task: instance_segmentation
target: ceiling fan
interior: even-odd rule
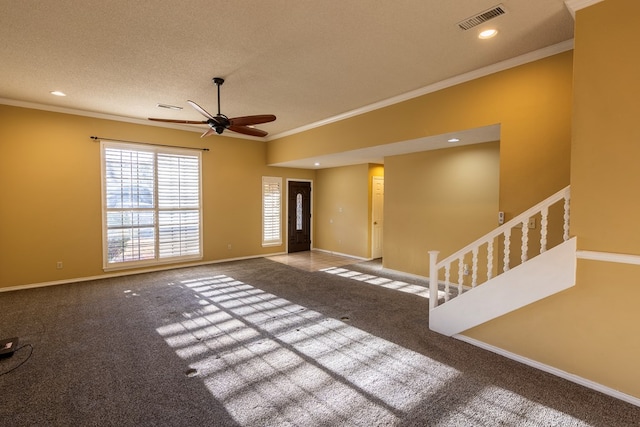
[[[220,113],[220,86],[224,83],[224,79],[219,77],[214,77],[213,80],[217,87],[218,112],[215,116],[211,114],[194,102],[190,100],[186,102],[208,119],[204,121],[178,120],[154,118],[148,120],[164,122],[186,124],[207,124],[210,128],[200,136],[202,137],[210,136],[214,133],[222,134],[225,129],[235,132],[252,136],[263,137],[269,134],[265,131],[251,127],[257,124],[272,122],[276,120],[276,116],[271,114],[246,116],[240,117],[230,118]]]

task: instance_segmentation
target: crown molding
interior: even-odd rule
[[[494,64],[438,82],[431,85],[372,104],[335,116],[297,128],[268,137],[268,141],[274,140],[306,131],[353,117],[402,102],[431,93],[502,71],[564,52],[573,49],[575,40],[571,39],[563,42]]]
[[[579,10],[600,2],[605,0],[565,0],[565,4],[567,8],[570,12],[575,20],[575,13]]]
[[[224,136],[243,139],[270,141],[303,132],[399,103],[492,74],[532,62],[573,49],[575,40],[571,39],[560,43],[503,61],[429,85],[425,87],[335,116],[284,132],[269,136],[265,139],[241,135],[236,135],[231,132],[225,134]],[[169,128],[201,133],[203,130],[183,125],[158,122],[151,122],[147,120],[114,115],[22,101],[0,98],[0,104],[96,118],[144,125]],[[602,0],[567,0],[566,3],[595,3]]]
[[[204,129],[196,128],[189,126],[171,123],[153,122],[147,120],[115,115],[56,106],[16,100],[4,98],[0,98],[0,104],[24,108],[40,110],[65,114],[123,122],[148,126],[162,127],[167,128],[188,131],[202,134]],[[265,139],[251,136],[237,134],[230,132],[225,132],[224,136],[228,137],[263,141]]]
[[[175,125],[165,126],[161,123],[151,123],[146,120],[128,117],[88,111],[50,105],[10,99],[4,98],[0,98],[0,104],[8,105],[18,107],[74,115],[123,122],[172,128],[185,130],[195,132],[202,132],[202,130],[192,128],[185,126],[177,126]]]

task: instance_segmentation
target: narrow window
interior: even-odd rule
[[[301,193],[298,193],[296,197],[296,230],[300,232],[303,228],[302,222],[303,218],[303,197]]]
[[[282,244],[281,231],[281,206],[282,184],[282,178],[278,177],[262,177],[262,184],[263,218],[263,229],[262,246],[278,245]]]
[[[201,206],[201,154],[188,150],[170,149],[162,147],[147,147],[104,141],[101,145],[102,155],[103,223],[104,269],[114,269],[198,259],[202,259]]]

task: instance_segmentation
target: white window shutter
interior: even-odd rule
[[[263,246],[272,245],[278,245],[282,243],[281,230],[281,210],[282,188],[282,178],[278,177],[262,177],[262,184],[263,208],[263,237],[262,242]]]

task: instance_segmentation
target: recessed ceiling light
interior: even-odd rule
[[[63,92],[59,91],[51,91],[50,93],[55,96],[58,96],[63,97],[67,95]]]
[[[315,162],[314,165],[315,166],[320,166],[320,163],[319,162]]]
[[[498,31],[495,29],[488,29],[479,33],[478,37],[481,39],[489,39],[497,35]]]
[[[458,142],[461,140],[457,138],[450,138],[449,140],[448,138],[448,142],[453,143]]]

